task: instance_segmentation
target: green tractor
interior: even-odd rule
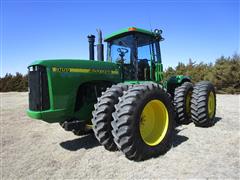
[[[105,62],[103,52],[102,35],[101,31],[98,32],[99,36],[97,47],[97,61],[94,59],[95,35],[88,35],[89,47],[89,60],[60,59],[56,60],[41,60],[34,62],[28,67],[29,71],[29,108],[27,111],[28,116],[35,119],[39,119],[49,123],[59,123],[65,130],[70,131],[77,135],[87,134],[93,130],[95,136],[98,140],[107,150],[114,151],[118,149],[123,152],[129,160],[139,161],[158,156],[165,153],[171,148],[174,136],[174,132],[175,124],[187,124],[193,121],[196,126],[206,127],[213,125],[216,109],[216,97],[214,87],[210,82],[203,81],[193,85],[189,76],[177,75],[165,81],[163,79],[163,67],[161,58],[160,43],[163,39],[162,35],[162,31],[157,29],[153,32],[138,28],[130,27],[119,31],[110,35],[105,38],[107,45],[107,57]]]

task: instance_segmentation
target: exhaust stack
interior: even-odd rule
[[[102,31],[99,29],[97,29],[98,34],[98,38],[97,51],[97,60],[100,61],[104,61],[104,47],[102,43]]]
[[[89,48],[89,60],[94,60],[94,48],[95,36],[93,35],[88,35],[87,38],[88,36]]]

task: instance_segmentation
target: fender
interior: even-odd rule
[[[175,89],[176,88],[180,86],[185,82],[191,82],[191,78],[190,76],[180,75],[175,75],[177,76],[172,76],[166,81],[166,85],[167,91],[173,98]]]

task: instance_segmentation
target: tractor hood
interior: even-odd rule
[[[100,61],[65,59],[59,59],[57,60],[40,60],[34,62],[28,66],[29,72],[29,106],[28,115],[33,118],[42,120],[50,123],[57,122],[61,122],[67,119],[76,118],[82,120],[90,119],[93,105],[89,99],[85,101],[84,94],[87,94],[86,97],[93,97],[94,101],[98,88],[105,87],[121,82],[121,78],[118,64]]]
[[[96,61],[85,60],[75,59],[57,59],[53,60],[39,60],[35,61],[28,66],[29,69],[32,66],[40,65],[50,69],[55,72],[85,72],[88,70],[96,71],[100,70],[107,71],[118,71],[119,67],[115,64],[110,62]]]

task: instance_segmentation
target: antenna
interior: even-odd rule
[[[152,29],[151,18],[149,15],[149,22],[151,33],[153,30]]]

